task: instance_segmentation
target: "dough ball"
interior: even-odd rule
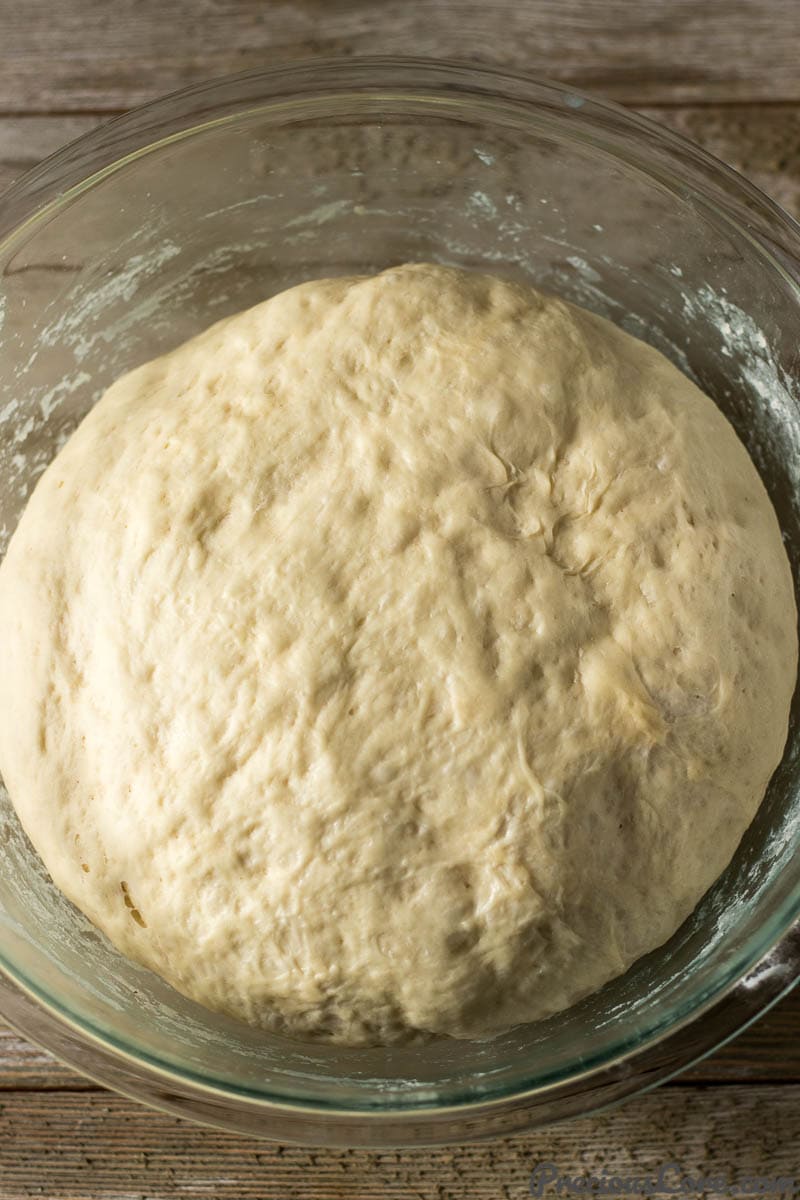
[[[775,514],[748,454],[717,407],[660,354],[601,319],[528,288],[457,270],[414,264],[371,277],[314,281],[229,319],[114,383],[40,480],[0,569],[0,624],[7,665],[0,676],[0,766],[22,821],[55,882],[119,948],[204,1005],[261,1026],[348,1043],[389,1043],[428,1034],[480,1037],[563,1009],[669,938],[728,863],[782,754],[797,657],[792,581]]]

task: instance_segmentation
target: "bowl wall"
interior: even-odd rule
[[[796,577],[800,556],[800,368],[797,351],[800,309],[791,226],[741,181],[664,132],[566,91],[465,69],[373,64],[280,73],[202,89],[99,131],[12,192],[0,216],[10,228],[0,247],[0,553],[42,470],[113,378],[219,319],[304,279],[375,271],[410,259],[443,262],[529,281],[601,313],[661,349],[718,401],[744,439],[776,505]],[[682,1025],[751,968],[790,925],[800,903],[797,845],[800,838],[800,742],[796,705],[785,758],[734,863],[668,945],[635,965],[625,976],[564,1014],[483,1043],[434,1042],[424,1047],[358,1051],[289,1042],[208,1013],[117,953],[53,887],[4,796],[0,802],[0,959],[12,978],[79,1031],[143,1067],[214,1089],[215,1094],[306,1105],[322,1111],[411,1112],[502,1097],[580,1079]],[[63,179],[84,179],[64,191]]]

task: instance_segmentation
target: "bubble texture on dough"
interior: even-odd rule
[[[0,766],[18,813],[56,883],[120,948],[202,1003],[264,1027],[347,1042],[395,1042],[430,1034],[479,1037],[566,1007],[666,940],[728,863],[782,754],[797,657],[792,581],[775,514],[748,454],[717,407],[658,353],[603,320],[525,287],[446,268],[415,264],[368,277],[306,283],[228,320],[114,383],[39,482],[0,570],[0,629],[7,663],[0,677]]]

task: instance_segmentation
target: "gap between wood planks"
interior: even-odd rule
[[[653,114],[675,110],[689,110],[701,112],[705,110],[748,109],[781,110],[797,111],[800,106],[800,100],[773,98],[745,98],[699,98],[689,101],[665,99],[639,103],[614,101],[621,107]],[[129,112],[140,103],[150,103],[163,98],[171,93],[163,92],[127,106],[69,107],[42,110],[35,108],[26,109],[0,108],[0,119],[49,118],[96,118],[98,122],[115,118]],[[595,87],[590,91],[596,99],[610,100],[614,98]],[[209,76],[210,82],[220,77]]]

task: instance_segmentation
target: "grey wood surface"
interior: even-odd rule
[[[800,217],[800,0],[281,0],[0,0],[0,190],[40,159],[118,111],[189,83],[250,67],[321,54],[432,54],[493,62],[563,80],[637,107],[700,143],[747,175],[795,216]],[[800,1174],[800,990],[737,1039],[675,1082],[615,1112],[487,1145],[417,1153],[336,1153],[276,1147],[202,1129],[110,1096],[0,1024],[0,1200],[39,1196],[91,1200],[163,1200],[168,1197],[270,1200],[406,1197],[413,1199],[525,1197],[529,1171],[537,1161],[555,1161],[566,1172],[642,1170],[672,1160],[691,1170]]]
[[[0,1096],[0,1194],[6,1200],[43,1195],[61,1200],[95,1197],[111,1200],[327,1200],[523,1200],[529,1193],[530,1173],[537,1164],[554,1163],[563,1173],[649,1175],[662,1164],[676,1163],[688,1177],[724,1175],[730,1183],[752,1173],[785,1177],[797,1174],[797,1116],[800,1105],[800,1087],[736,1086],[687,1092],[663,1089],[615,1111],[501,1141],[420,1151],[396,1150],[379,1152],[314,1150],[272,1146],[257,1140],[194,1127],[106,1093],[27,1093]],[[720,1200],[731,1194],[725,1188],[691,1190],[691,1194]]]
[[[123,109],[159,93],[209,77],[311,54],[433,54],[498,63],[592,88],[630,104],[800,100],[800,76],[797,58],[799,10],[796,0],[380,0],[62,0],[4,0],[3,70],[0,74],[0,110],[7,112],[64,112]]]

